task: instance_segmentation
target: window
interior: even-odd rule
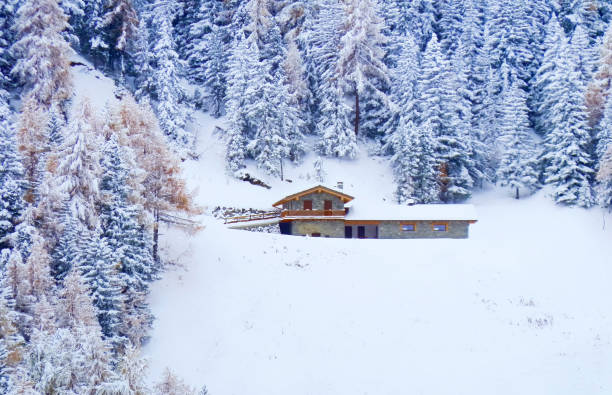
[[[312,200],[304,200],[303,203],[303,209],[306,210],[312,210],[313,206],[313,204]]]
[[[412,223],[409,223],[405,224],[401,224],[401,230],[405,232],[412,232],[416,231],[416,224]]]
[[[331,200],[324,200],[324,210],[327,211],[332,211],[333,205]]]
[[[319,233],[312,233],[312,235],[310,236],[315,237],[321,237],[321,234]]]
[[[437,224],[433,224],[432,227],[433,231],[436,232],[446,232],[447,230],[447,224],[443,223],[439,223]]]

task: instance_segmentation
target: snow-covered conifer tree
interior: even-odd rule
[[[46,109],[54,102],[61,103],[72,95],[72,80],[70,70],[70,57],[73,52],[62,33],[69,28],[68,19],[56,0],[26,0],[20,6],[15,26],[18,39],[11,48],[17,59],[12,71],[25,85],[29,96],[39,105]]]
[[[204,84],[206,88],[207,104],[208,109],[213,116],[218,117],[224,113],[224,109],[227,85],[226,77],[227,69],[227,61],[226,48],[223,39],[223,32],[220,27],[214,26],[213,31],[207,44],[207,49],[208,59],[204,65]]]
[[[21,159],[17,151],[17,146],[14,131],[9,119],[10,114],[8,108],[0,92],[0,248],[7,246],[7,242],[6,237],[14,231],[14,227],[18,222],[23,212],[25,203],[23,199],[26,188],[26,183],[24,177],[24,170],[21,163]]]
[[[531,41],[535,26],[530,23],[529,12],[527,3],[521,1],[515,2],[502,0],[492,2],[489,9],[486,27],[485,51],[489,56],[491,66],[500,72],[502,63],[508,64],[507,73],[512,73],[527,84],[531,77],[531,66],[534,59],[534,54],[531,47]],[[502,76],[502,79],[508,79],[508,76]]]
[[[435,159],[435,141],[432,130],[427,121],[417,128],[411,120],[402,116],[390,143],[393,147],[394,154],[391,158],[391,164],[397,186],[396,191],[396,197],[399,204],[410,203],[430,203],[439,201],[440,192],[438,164]]]
[[[339,53],[334,78],[338,78],[340,84],[339,87],[345,92],[353,95],[355,103],[354,108],[354,132],[358,135],[361,118],[360,101],[366,101],[363,99],[380,100],[380,106],[387,109],[381,113],[387,113],[390,105],[385,91],[390,82],[388,69],[383,61],[384,55],[383,45],[388,39],[382,34],[383,20],[376,14],[379,12],[377,0],[351,0],[346,3],[345,18],[341,30]]]
[[[569,43],[570,49],[575,53],[574,57],[578,60],[577,69],[580,73],[581,82],[585,85],[591,81],[594,70],[595,61],[597,54],[594,46],[592,46],[589,40],[588,34],[582,26],[578,25],[575,29]]]
[[[565,36],[557,18],[553,15],[546,27],[546,38],[544,42],[545,50],[535,77],[532,87],[534,106],[537,112],[536,121],[536,130],[542,134],[552,129],[550,118],[551,118],[550,108],[557,99],[554,95],[556,93],[551,89],[551,84],[559,71],[560,53],[565,40]]]
[[[16,0],[7,0],[0,3],[0,89],[7,86],[10,80],[10,73],[14,60],[10,50],[15,40],[15,33],[12,28],[18,4]]]
[[[155,111],[159,121],[160,127],[169,140],[173,142],[182,150],[190,148],[193,141],[191,134],[184,129],[189,116],[184,103],[184,93],[179,79],[180,69],[180,63],[178,55],[175,50],[171,20],[176,5],[170,0],[156,0],[152,7],[153,20],[152,25],[153,30],[151,60],[153,72],[150,77],[150,86],[154,87],[152,96]]]
[[[101,238],[97,231],[91,231],[85,236],[75,260],[75,264],[90,288],[93,304],[97,310],[97,317],[105,337],[110,339],[115,345],[119,345],[123,341],[119,333],[121,312],[123,301],[121,280],[117,268],[117,264],[113,259],[113,254],[106,240]]]
[[[105,144],[103,151],[104,156],[102,162],[103,173],[100,186],[102,197],[102,201],[100,205],[100,218],[102,234],[102,238],[112,252],[112,261],[118,264],[125,304],[124,315],[121,320],[124,325],[129,321],[131,325],[125,325],[122,333],[130,337],[134,344],[140,344],[146,330],[142,330],[141,326],[148,327],[150,323],[150,314],[145,307],[143,301],[148,292],[149,283],[153,281],[159,268],[152,257],[152,241],[147,228],[139,223],[143,210],[141,206],[134,204],[129,179],[131,177],[139,178],[134,172],[135,160],[129,157],[131,151],[118,145],[117,137],[113,135]]]
[[[243,36],[234,41],[234,47],[229,60],[228,75],[227,105],[227,109],[229,120],[229,126],[226,144],[226,163],[229,170],[234,173],[243,168],[245,159],[247,155],[246,148],[249,138],[252,134],[252,127],[249,117],[247,106],[248,91],[253,91],[253,87],[249,83],[251,79],[251,75],[258,64],[258,52],[252,40],[245,40]]]
[[[350,109],[344,100],[342,92],[337,86],[333,85],[327,87],[334,90],[323,97],[321,105],[321,119],[318,125],[319,133],[321,137],[317,147],[318,152],[326,156],[354,159],[357,153],[357,146],[356,137],[349,118]]]
[[[87,101],[83,101],[76,109],[71,118],[64,141],[60,148],[59,159],[56,176],[57,188],[65,197],[67,206],[72,216],[89,229],[94,229],[98,222],[95,204],[99,199],[99,176],[101,172],[99,162],[99,151],[97,147],[100,139],[95,135],[95,131],[98,126],[91,104]]]
[[[590,207],[593,203],[591,184],[594,175],[593,161],[590,155],[591,138],[588,127],[584,102],[584,86],[581,82],[580,72],[576,67],[579,63],[575,54],[570,50],[568,45],[564,45],[560,52],[560,62],[558,71],[551,82],[550,88],[554,93],[556,100],[550,107],[552,129],[546,134],[543,158],[545,169],[545,183],[554,186],[553,197],[557,203],[567,205],[575,205],[583,207]]]
[[[538,186],[537,155],[534,138],[529,124],[526,94],[519,86],[520,81],[516,81],[504,91],[502,99],[504,105],[502,110],[502,118],[499,122],[499,141],[501,148],[501,157],[499,167],[497,171],[497,179],[500,185],[511,188],[514,192],[515,198],[519,199],[521,191],[529,193],[535,190]]]

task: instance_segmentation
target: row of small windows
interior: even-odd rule
[[[446,232],[448,229],[448,225],[444,223],[437,223],[439,224],[434,223],[432,226],[432,230],[435,232]],[[402,231],[407,232],[415,232],[416,230],[416,224],[412,223],[407,223],[409,224],[401,224],[401,227]]]

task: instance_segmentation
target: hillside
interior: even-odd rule
[[[172,229],[166,235],[167,253],[183,265],[168,271],[152,291],[151,304],[157,319],[145,354],[151,361],[151,377],[155,378],[168,366],[194,386],[206,384],[211,394],[427,394],[606,394],[611,390],[612,318],[609,309],[610,291],[611,217],[600,209],[583,210],[554,207],[544,192],[517,202],[505,193],[495,189],[479,193],[470,201],[477,206],[480,221],[471,228],[469,240],[356,240],[303,238],[225,229],[220,221],[204,216],[205,230],[190,238]],[[289,172],[296,182],[286,185],[279,181],[269,190],[228,179],[211,168],[218,160],[220,142],[209,133],[213,125],[204,118],[199,148],[201,161],[185,163],[191,187],[199,187],[201,203],[266,208],[279,197],[308,183],[299,177],[310,171],[308,163]],[[343,168],[329,161],[329,180],[344,180],[356,196],[369,195],[372,203],[388,198],[392,188],[390,178],[374,158],[363,158]]]
[[[612,394],[611,232],[612,214],[612,2],[601,0],[0,0],[0,394],[170,395],[537,394]],[[257,231],[230,230],[222,216],[269,211],[274,201],[320,184],[343,190],[298,194],[284,207],[282,233],[305,234],[313,237],[284,237],[274,225],[278,212],[266,213]]]

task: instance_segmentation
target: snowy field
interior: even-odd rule
[[[612,230],[612,218],[598,209],[586,210],[555,207],[543,192],[526,200],[516,201],[497,189],[479,194],[469,201],[477,206],[479,222],[471,227],[469,240],[356,240],[305,238],[230,230],[208,216],[201,219],[207,227],[193,237],[176,230],[165,231],[166,255],[183,263],[167,273],[154,287],[150,302],[157,318],[150,343],[145,349],[154,381],[168,366],[193,386],[207,385],[210,395],[403,394],[612,394]],[[226,177],[222,167],[222,145],[212,133],[213,122],[205,116],[198,116],[200,161],[185,163],[189,183],[199,190],[198,200],[201,205],[266,208],[285,195],[312,185],[312,156],[300,167],[286,169],[293,183],[274,181],[268,190]],[[393,193],[392,179],[385,161],[362,154],[356,162],[324,161],[329,183],[344,181],[346,192],[359,198],[361,204],[389,201]]]

